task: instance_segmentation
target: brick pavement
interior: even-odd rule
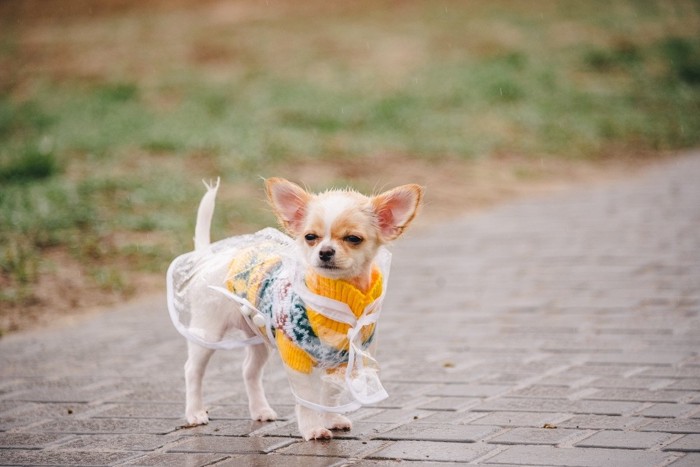
[[[355,429],[329,442],[300,442],[292,415],[291,397],[278,361],[271,366],[266,379],[271,402],[285,418],[268,424],[247,421],[246,401],[239,374],[241,357],[234,351],[216,353],[206,380],[206,396],[212,421],[206,428],[182,429],[185,344],[170,325],[160,296],[49,329],[8,336],[0,339],[0,464],[26,465],[304,465],[416,465],[695,466],[700,462],[700,154],[678,158],[631,180],[510,204],[482,214],[416,232],[396,246],[390,293],[381,324],[379,357],[390,398],[378,406],[353,413]]]

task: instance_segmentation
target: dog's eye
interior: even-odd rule
[[[349,235],[344,238],[344,240],[353,245],[359,245],[363,240],[362,238],[355,235]]]
[[[305,237],[304,237],[307,242],[312,242],[318,239],[318,236],[314,234],[310,233],[308,234],[306,234]]]

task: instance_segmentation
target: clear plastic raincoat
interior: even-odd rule
[[[276,347],[287,371],[292,390],[300,404],[319,411],[344,412],[355,410],[363,405],[376,403],[388,397],[378,377],[378,365],[374,357],[376,324],[379,317],[392,255],[383,247],[375,260],[370,288],[365,294],[345,281],[326,278],[309,272],[299,261],[294,241],[276,229],[268,228],[253,234],[228,238],[176,258],[169,267],[167,277],[169,314],[177,330],[192,342],[213,349],[227,349],[260,344]],[[235,302],[254,334],[226,326],[226,315],[232,312],[231,301]]]

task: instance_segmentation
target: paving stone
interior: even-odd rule
[[[199,453],[152,453],[129,461],[121,465],[138,466],[186,466],[195,467],[211,465],[219,461],[225,460],[228,456],[223,454]]]
[[[15,448],[26,449],[41,449],[47,446],[55,443],[61,440],[66,440],[71,438],[71,435],[47,433],[38,433],[4,432],[0,434],[0,448],[7,449]]]
[[[606,431],[596,433],[590,437],[574,444],[578,447],[622,449],[651,449],[659,446],[668,440],[672,436],[667,433],[649,432],[613,431]]]
[[[222,462],[216,463],[216,467],[239,467],[244,466],[267,467],[278,467],[282,466],[287,467],[337,467],[348,465],[347,458],[337,458],[321,456],[299,456],[271,454],[250,454],[248,455],[237,455]]]
[[[372,441],[342,440],[334,439],[323,441],[312,441],[308,442],[302,441],[293,444],[282,449],[278,449],[275,453],[309,456],[336,457],[346,458],[351,457],[364,457],[376,451],[385,446],[388,442],[380,441]]]
[[[595,415],[577,415],[569,419],[559,423],[559,426],[567,428],[593,429],[596,430],[624,430],[637,427],[645,423],[645,419],[641,417],[607,416]]]
[[[502,394],[511,389],[511,386],[499,385],[473,384],[447,384],[427,392],[427,396],[456,397],[490,397]]]
[[[86,434],[119,433],[166,434],[178,430],[178,425],[171,421],[163,420],[123,419],[67,419],[58,421],[60,420],[49,421],[38,426],[33,426],[32,429],[47,433],[65,433]]]
[[[643,431],[654,431],[674,433],[700,433],[700,419],[657,419],[639,429]]]
[[[158,404],[144,403],[142,404],[105,404],[100,412],[92,416],[95,418],[134,418],[155,419],[159,418],[168,419],[184,420],[184,404]]]
[[[348,431],[338,431],[334,433],[334,438],[339,439],[371,439],[394,427],[396,423],[383,423],[360,421],[354,421],[352,430]],[[264,436],[275,436],[293,438],[301,438],[296,422],[292,422],[264,432]]]
[[[38,450],[27,450],[13,449],[2,452],[2,463],[6,465],[60,465],[83,466],[106,466],[115,464],[135,456],[134,452],[108,452],[80,451],[60,451]]]
[[[530,412],[534,411],[549,412],[566,412],[609,415],[621,415],[633,412],[641,408],[641,404],[637,402],[617,401],[576,401],[553,399],[521,398],[513,398],[503,397],[503,398],[491,400],[471,408],[470,411],[484,411],[488,412],[497,411],[523,411]]]
[[[616,401],[629,401],[652,402],[680,402],[689,398],[693,394],[686,391],[678,391],[660,390],[656,391],[633,389],[603,389],[585,397],[586,399],[593,400]]]
[[[700,378],[688,378],[686,379],[682,379],[674,382],[667,388],[672,389],[685,390],[700,391]]]
[[[691,453],[682,457],[670,464],[673,467],[697,467],[700,463],[700,454]]]
[[[468,442],[475,442],[501,430],[500,427],[488,426],[455,425],[443,424],[421,423],[411,423],[413,424],[404,425],[382,434],[377,437],[378,439],[399,440],[418,440],[441,441]]]
[[[348,431],[338,431],[334,432],[334,438],[337,439],[361,439],[359,440],[373,439],[390,430],[395,426],[395,424],[358,421],[354,421],[352,430]]]
[[[692,404],[668,403],[658,403],[638,413],[646,417],[661,418],[673,418],[686,416],[696,412],[700,409],[697,405]]]
[[[596,388],[610,388],[633,389],[650,389],[667,386],[672,389],[672,386],[668,386],[673,380],[654,378],[643,378],[635,377],[623,378],[605,377],[603,378],[599,378],[591,382],[589,385]]]
[[[492,450],[494,448],[477,442],[468,444],[462,443],[427,442],[398,441],[370,455],[369,458],[374,459],[394,459],[424,461],[441,462],[468,462],[477,458],[481,457]]]
[[[510,430],[488,440],[489,443],[500,444],[539,444],[556,445],[577,436],[581,436],[584,432],[576,430],[559,428],[552,429],[538,428],[530,428],[519,427]]]
[[[292,443],[292,439],[253,437],[235,437],[213,436],[197,436],[185,438],[180,442],[167,447],[167,452],[210,452],[234,454],[241,453],[267,453]]]
[[[145,434],[113,434],[111,435],[81,435],[74,439],[60,445],[57,449],[63,450],[96,451],[151,451],[160,448],[173,440],[164,436]]]
[[[14,400],[28,402],[44,402],[67,403],[74,403],[76,404],[85,403],[97,400],[108,399],[125,393],[125,391],[120,391],[108,390],[104,388],[95,388],[87,389],[79,387],[70,387],[68,388],[62,388],[40,389],[24,391],[6,396],[8,400]]]
[[[397,423],[401,424],[410,422],[414,420],[421,420],[436,413],[432,411],[409,409],[387,409],[363,418],[363,421],[372,422],[396,424]]]
[[[598,467],[604,466],[627,467],[652,466],[662,464],[672,457],[668,453],[627,450],[584,448],[559,448],[547,446],[513,446],[487,460],[489,463],[500,464],[543,466]]]
[[[418,406],[419,409],[427,410],[446,411],[457,411],[472,407],[480,403],[480,399],[465,397],[442,397],[424,403]]]
[[[618,378],[619,377],[627,377],[631,375],[643,374],[647,375],[644,365],[614,364],[606,364],[587,363],[575,366],[565,372],[565,374],[569,374],[573,376],[593,376],[598,377],[602,376]],[[651,377],[664,377],[664,374],[647,374]],[[660,371],[668,367],[654,367]]]
[[[663,450],[668,451],[696,452],[700,452],[700,434],[689,434],[691,435],[686,435],[674,442],[663,448]]]
[[[576,392],[576,390],[567,387],[547,386],[530,386],[511,393],[510,392],[509,397],[538,398],[566,399]]]
[[[250,420],[213,420],[207,424],[192,427],[186,426],[182,426],[178,432],[188,436],[202,435],[225,436],[246,436],[256,431],[272,426],[273,424],[269,422],[262,422]]]
[[[494,426],[525,427],[537,427],[541,428],[546,424],[553,424],[558,425],[560,421],[570,417],[571,416],[559,413],[520,412],[495,412],[469,422],[472,425],[489,425]]]

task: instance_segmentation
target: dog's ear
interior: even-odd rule
[[[400,236],[416,215],[423,196],[423,188],[415,183],[398,187],[376,196],[372,198],[372,205],[376,215],[381,235],[384,241],[390,241]]]
[[[292,236],[299,236],[303,227],[303,221],[306,215],[306,208],[311,195],[299,186],[285,179],[279,178],[270,178],[265,180],[265,186],[268,200],[281,224]]]

